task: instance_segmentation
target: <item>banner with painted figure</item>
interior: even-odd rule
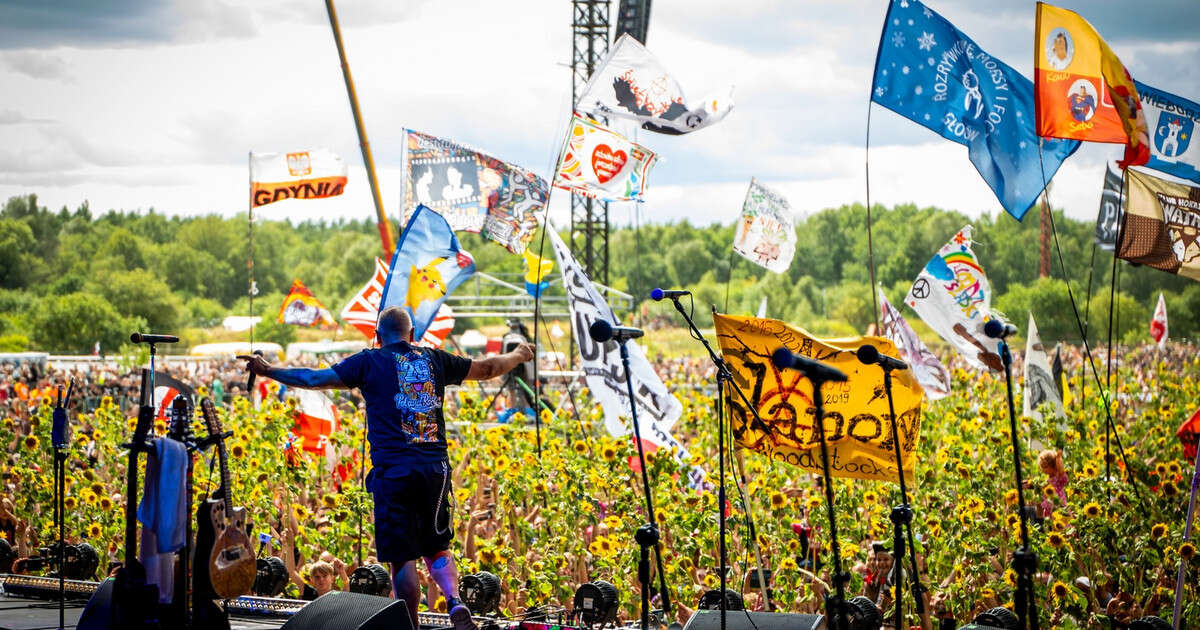
[[[601,344],[592,340],[588,329],[594,321],[601,319],[617,325],[616,316],[552,226],[547,225],[548,234],[557,258],[567,296],[574,337],[579,348],[586,383],[593,399],[599,403],[604,412],[606,431],[615,438],[631,434],[630,405],[625,372],[617,344],[611,340]],[[640,431],[643,439],[660,446],[677,448],[682,461],[687,461],[686,449],[669,431],[682,413],[682,405],[667,389],[647,360],[641,347],[632,340],[626,343],[630,357],[630,369]]]
[[[1130,168],[1126,171],[1127,186],[1120,245],[1116,255],[1122,259],[1200,281],[1200,187],[1193,187],[1164,180]]]
[[[635,38],[626,33],[620,37],[592,75],[578,99],[577,110],[602,116],[626,118],[638,121],[644,129],[664,134],[677,135],[691,132],[721,121],[733,108],[732,85],[729,90],[729,96],[688,103],[679,84],[653,55]]]
[[[379,304],[380,311],[394,305],[402,306],[408,311],[412,321],[415,339],[421,339],[435,318],[446,297],[475,273],[474,258],[462,248],[445,218],[425,206],[418,206],[406,226],[394,253]]]
[[[253,208],[288,199],[307,199],[326,198],[343,194],[347,180],[347,168],[341,157],[326,149],[315,149],[304,151],[281,153],[250,153],[251,204]]]
[[[1095,243],[1101,248],[1110,252],[1115,249],[1122,205],[1122,174],[1120,170],[1114,170],[1111,165],[1106,164],[1106,168],[1095,232]]]
[[[832,476],[893,482],[899,479],[893,444],[899,439],[902,465],[906,479],[911,483],[918,441],[923,391],[909,370],[893,372],[893,396],[900,436],[893,433],[880,367],[859,363],[855,353],[862,344],[872,344],[881,354],[897,356],[895,345],[881,337],[859,337],[831,340],[817,338],[807,332],[777,320],[714,314],[715,329],[722,354],[734,377],[733,387],[737,387],[756,408],[761,424],[736,393],[728,392],[731,430],[738,445],[820,475],[823,470],[815,415],[813,384],[798,371],[777,369],[772,361],[772,353],[780,347],[827,364],[847,374],[847,382],[823,384],[821,392],[825,413],[822,425],[828,443]]]
[[[458,143],[406,129],[407,139],[402,157],[401,196],[402,213],[407,222],[418,206],[423,205],[445,217],[453,230],[478,233],[498,243],[516,255],[523,253],[538,227],[538,216],[544,209],[548,196],[547,183],[532,172]]]
[[[1122,168],[1146,163],[1150,157],[1148,129],[1135,84],[1126,68],[1091,24],[1074,12],[1039,2],[1037,6],[1035,34],[1035,84],[1037,129],[1040,136],[1126,145],[1125,156],[1119,163]]]
[[[928,396],[930,400],[938,400],[950,394],[952,381],[950,373],[937,356],[932,353],[894,306],[889,302],[881,289],[877,289],[880,308],[880,322],[882,335],[890,340],[900,352],[899,358],[908,364],[909,368]]]
[[[375,338],[379,307],[388,272],[388,266],[381,258],[375,257],[376,264],[373,276],[367,283],[350,301],[343,309],[340,315],[343,321],[349,324],[370,340]]]
[[[598,123],[576,113],[573,117],[558,163],[554,186],[572,193],[609,202],[640,201],[646,188],[646,177],[658,158],[654,152],[631,141]]]
[[[1168,337],[1168,323],[1166,305],[1163,294],[1160,292],[1155,310],[1153,314],[1150,329],[1151,335],[1160,350],[1165,348]]]
[[[1040,162],[1032,81],[986,52],[951,23],[917,0],[893,0],[890,4],[877,55],[870,99],[950,140],[968,147],[968,157],[1008,213],[1020,221],[1065,160],[1080,144],[1072,140],[1048,140],[1042,143]]]
[[[978,369],[987,368],[997,371],[1003,371],[996,341],[987,337],[983,331],[984,324],[991,318],[990,302],[992,298],[990,284],[971,248],[972,226],[967,225],[934,255],[922,270],[905,298],[905,302],[936,332],[956,349],[972,367]]]
[[[796,240],[794,216],[787,199],[752,178],[743,206],[740,218],[735,227],[733,250],[743,257],[775,273],[786,273],[794,257]]]
[[[338,327],[330,313],[308,288],[299,279],[295,279],[288,294],[284,299],[277,317],[277,322],[283,324],[331,329]]]
[[[1135,81],[1138,94],[1150,133],[1150,157],[1144,166],[1200,184],[1200,145],[1190,144],[1197,126],[1200,122],[1200,104]]]
[[[1038,331],[1033,315],[1030,313],[1026,338],[1024,391],[1023,389],[1023,415],[1038,419],[1043,418],[1040,408],[1044,403],[1052,406],[1057,417],[1064,418],[1066,414],[1055,381],[1051,365]]]

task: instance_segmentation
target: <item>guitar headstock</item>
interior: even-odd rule
[[[223,430],[214,405],[210,398],[204,397],[200,403],[203,418],[208,432],[210,436],[216,436],[222,434]]]

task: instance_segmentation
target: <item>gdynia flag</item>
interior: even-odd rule
[[[344,191],[347,180],[347,167],[340,157],[325,148],[285,153],[250,153],[251,205],[257,207],[290,198],[303,199],[323,198],[341,195]]]

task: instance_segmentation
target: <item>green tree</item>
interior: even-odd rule
[[[45,299],[42,305],[33,316],[31,324],[33,346],[43,351],[82,354],[90,353],[95,343],[99,342],[103,348],[115,349],[123,343],[131,332],[144,327],[145,322],[139,318],[123,317],[109,302],[99,295],[84,293],[75,293]]]
[[[121,315],[140,319],[147,324],[152,332],[171,332],[179,325],[182,312],[182,304],[180,298],[172,293],[170,287],[152,273],[143,269],[136,269],[131,271],[112,274],[96,282],[91,288],[104,297]]]
[[[34,282],[42,262],[33,252],[39,251],[32,229],[23,221],[0,217],[0,288],[19,288],[28,286]]]

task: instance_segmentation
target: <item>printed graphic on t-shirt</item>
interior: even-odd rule
[[[394,353],[399,384],[399,392],[395,398],[395,406],[400,413],[402,430],[408,443],[438,442],[438,424],[432,412],[440,407],[440,401],[436,394],[430,359],[423,354],[412,351],[407,353]]]

